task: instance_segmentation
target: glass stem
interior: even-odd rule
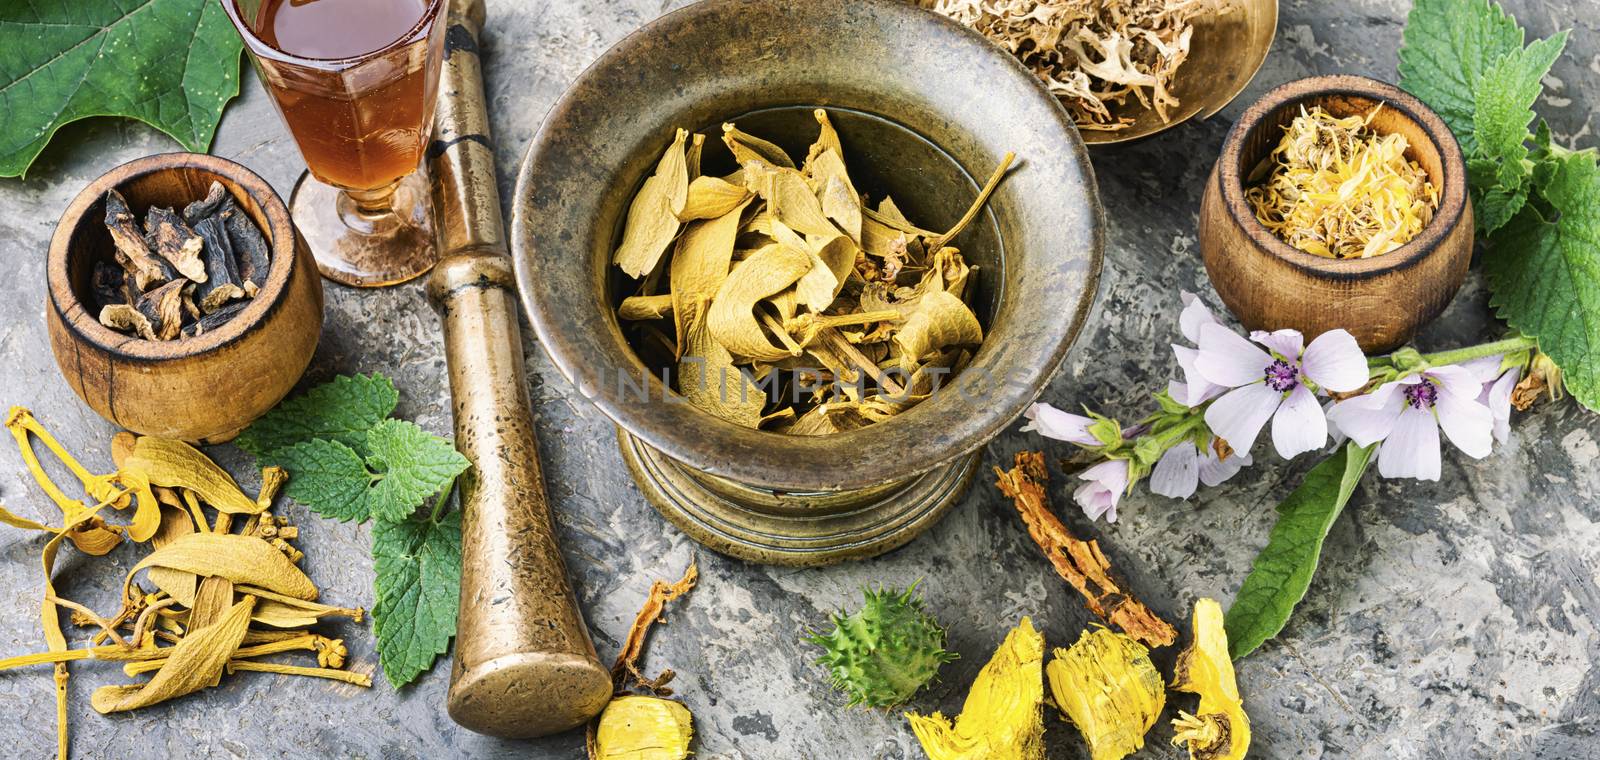
[[[354,203],[358,211],[364,216],[373,217],[387,215],[393,213],[393,203],[394,195],[400,183],[398,180],[380,188],[364,190],[345,189],[345,193]]]

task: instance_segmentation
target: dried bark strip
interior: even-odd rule
[[[1176,630],[1123,589],[1108,561],[1094,540],[1084,541],[1072,534],[1049,507],[1046,486],[1049,478],[1042,452],[1025,451],[1017,453],[1014,468],[1008,472],[995,468],[998,489],[1012,500],[1030,535],[1040,547],[1059,575],[1082,594],[1090,611],[1148,647],[1170,646],[1176,639]]]
[[[668,669],[654,679],[646,678],[638,668],[638,660],[642,655],[648,633],[652,625],[662,620],[665,604],[682,596],[694,587],[698,579],[697,562],[692,560],[681,579],[670,584],[660,580],[653,581],[648,597],[631,627],[623,647],[611,669],[615,690],[619,693],[625,693],[630,679],[639,685],[659,695],[670,695],[671,691],[665,686],[674,676],[674,672]]]

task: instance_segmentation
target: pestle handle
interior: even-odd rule
[[[456,446],[474,465],[461,480],[462,560],[460,610],[447,706],[450,717],[465,728],[494,736],[521,738],[548,735],[582,725],[601,711],[613,693],[609,671],[599,662],[570,585],[555,535],[538,456],[538,446],[526,388],[515,281],[507,252],[481,75],[478,43],[485,16],[483,0],[449,0],[445,54],[432,141],[428,150],[437,238],[442,258],[428,282],[428,294],[442,320],[453,407]]]

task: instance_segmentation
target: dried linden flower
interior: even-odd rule
[[[1201,695],[1196,715],[1181,711],[1173,723],[1176,733],[1173,744],[1187,743],[1192,760],[1243,760],[1250,744],[1250,727],[1236,683],[1224,626],[1224,614],[1217,601],[1203,598],[1196,602],[1193,614],[1193,642],[1177,659],[1173,689]]]
[[[1055,649],[1055,659],[1045,668],[1053,698],[1065,717],[1077,726],[1089,745],[1093,760],[1118,760],[1142,748],[1146,734],[1156,721],[1165,704],[1165,690],[1159,673],[1149,658],[1149,650],[1129,636],[1098,627],[1083,633],[1071,649]]]
[[[1419,164],[1404,157],[1409,145],[1402,134],[1379,135],[1367,127],[1379,110],[1337,119],[1320,107],[1304,110],[1285,128],[1282,140],[1262,166],[1255,170],[1251,181],[1266,180],[1246,190],[1246,197],[1260,223],[1286,242],[1307,253],[1330,258],[1366,258],[1391,252],[1412,239],[1428,224],[1439,205],[1439,193]]]
[[[1034,629],[1029,618],[1024,617],[1016,628],[1009,633],[987,665],[980,671],[969,692],[960,716],[953,722],[938,712],[928,716],[906,713],[911,727],[930,760],[1040,760],[1044,759],[1043,724],[1043,636]]]
[[[590,760],[683,760],[688,757],[692,734],[692,716],[688,709],[677,701],[648,696],[629,695],[614,698],[602,712],[588,750]]]

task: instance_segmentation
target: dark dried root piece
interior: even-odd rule
[[[216,215],[222,208],[224,201],[229,199],[228,193],[220,182],[214,181],[209,186],[207,195],[204,199],[190,203],[183,209],[183,217],[189,225],[195,226],[203,219]]]
[[[183,298],[186,289],[189,284],[187,280],[179,279],[167,283],[141,297],[137,303],[136,308],[150,323],[157,340],[171,340],[177,337],[182,327],[184,313]]]
[[[198,283],[205,282],[208,278],[202,256],[203,241],[172,208],[156,207],[150,209],[145,218],[145,239],[157,255],[169,263],[183,276]]]
[[[148,340],[157,340],[150,320],[132,306],[125,304],[110,304],[103,307],[99,315],[99,323],[111,329]]]
[[[1095,540],[1084,541],[1075,536],[1049,508],[1047,492],[1048,474],[1042,453],[1025,451],[1016,455],[1014,468],[1008,472],[995,468],[998,489],[1012,500],[1031,537],[1040,547],[1057,572],[1085,598],[1087,607],[1098,616],[1140,642],[1153,648],[1173,644],[1177,635],[1175,629],[1151,611],[1124,589]]]
[[[176,275],[172,268],[152,253],[124,197],[114,189],[106,193],[104,222],[112,237],[115,247],[115,256],[118,263],[133,279],[136,289],[141,292],[171,280]]]

